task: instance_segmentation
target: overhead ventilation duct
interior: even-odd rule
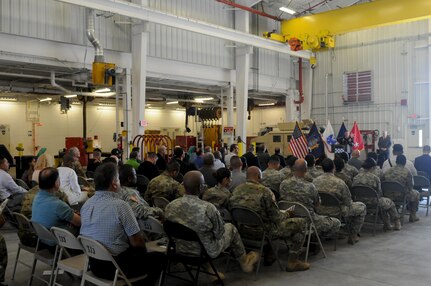
[[[115,82],[115,64],[111,63],[105,63],[103,47],[101,45],[99,40],[95,36],[95,19],[96,15],[95,10],[91,9],[87,9],[87,37],[93,46],[95,50],[95,56],[94,61],[92,67],[92,80],[94,86],[112,86]]]

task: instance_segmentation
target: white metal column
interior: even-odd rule
[[[252,54],[252,46],[238,46],[236,49],[236,96],[237,118],[236,135],[241,137],[242,141],[246,143],[247,129],[247,114],[248,92],[250,65],[250,54]],[[235,29],[249,34],[250,13],[245,11],[239,10],[241,11],[236,11],[235,18]],[[245,144],[240,150],[244,153],[246,149]]]
[[[227,98],[226,102],[227,110],[227,126],[232,127],[234,126],[234,113],[233,109],[234,99],[234,88],[232,82],[232,80],[227,91]],[[227,138],[228,140],[227,142],[229,146],[234,143],[234,138],[233,134]]]
[[[429,37],[428,42],[428,78],[429,76],[428,85],[429,89],[428,96],[429,105],[428,112],[428,118],[429,116],[428,125],[428,129],[429,127],[428,134],[428,145],[431,145],[431,37]],[[431,19],[429,19],[428,22],[428,33],[430,33],[431,31]]]

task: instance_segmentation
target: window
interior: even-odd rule
[[[281,142],[281,135],[273,135],[273,142]]]
[[[362,71],[360,72],[345,72],[343,75],[343,99],[345,103],[368,102],[372,100],[372,71]]]

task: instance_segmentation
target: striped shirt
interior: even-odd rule
[[[103,191],[96,191],[95,195],[86,202],[81,209],[81,225],[80,234],[87,237],[97,240],[101,243],[110,251],[112,255],[116,256],[127,250],[130,246],[128,237],[135,235],[140,231],[138,223],[134,215],[131,207],[125,202],[118,198],[117,194],[113,192]]]

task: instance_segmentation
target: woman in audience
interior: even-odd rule
[[[211,203],[218,208],[224,208],[228,209],[227,205],[231,194],[229,190],[229,187],[232,180],[231,175],[231,171],[226,168],[219,168],[213,175],[217,181],[217,185],[214,187],[209,189],[203,193],[202,199]]]
[[[25,170],[21,178],[28,186],[31,186],[32,176],[34,171],[34,167],[36,162],[36,157],[31,157],[31,158],[26,161],[28,162],[25,162]]]
[[[42,156],[39,156],[35,164],[34,169],[31,180],[36,182],[39,183],[39,175],[40,171],[48,167],[51,167],[52,165],[48,155],[44,154],[40,155]]]

